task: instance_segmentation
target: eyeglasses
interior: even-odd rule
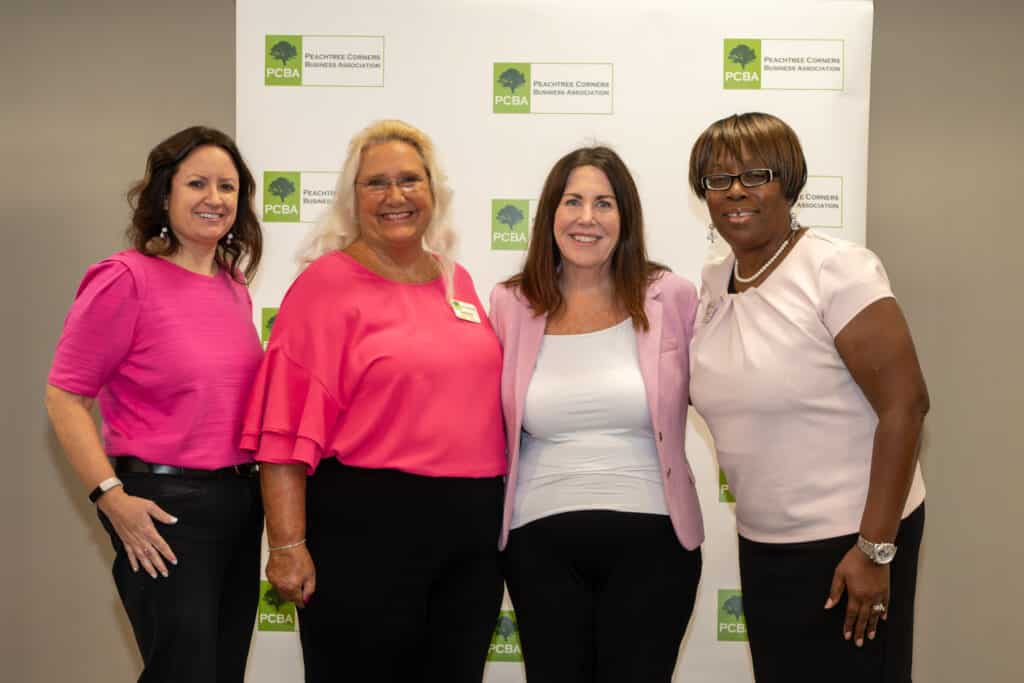
[[[363,189],[365,193],[372,196],[381,197],[387,194],[391,186],[395,185],[403,195],[408,195],[417,193],[422,190],[426,182],[424,178],[417,176],[406,176],[395,179],[380,177],[376,177],[364,182],[356,182],[355,184]]]
[[[775,172],[769,168],[747,170],[739,174],[729,174],[725,173],[702,176],[701,183],[706,190],[724,191],[731,189],[734,179],[739,179],[742,186],[746,188],[751,188],[770,183],[774,178]]]

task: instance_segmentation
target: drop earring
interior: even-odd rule
[[[169,229],[167,226],[163,226],[160,231],[159,238],[165,241],[169,241]]]

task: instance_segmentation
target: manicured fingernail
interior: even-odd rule
[[[874,631],[872,631],[868,633],[868,637],[870,640],[874,640],[876,636],[876,632]]]
[[[174,524],[178,522],[178,518],[176,517],[173,517],[172,516],[170,524]]]
[[[850,640],[852,636],[852,632],[847,631],[847,632],[844,633],[844,639],[846,640]]]
[[[173,565],[177,566],[178,562],[177,559],[171,559],[170,561],[172,565]]]
[[[856,641],[856,646],[858,647],[862,647],[864,643],[864,642],[863,638],[858,638]]]
[[[164,578],[168,578],[169,576],[168,572],[164,571],[165,572],[161,572],[161,574]]]
[[[824,608],[829,609],[834,605],[833,601],[830,596],[826,601]]]

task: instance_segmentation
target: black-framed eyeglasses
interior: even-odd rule
[[[702,176],[701,181],[703,187],[707,190],[723,191],[731,188],[734,180],[739,179],[742,186],[746,188],[752,188],[769,183],[774,179],[775,173],[772,169],[761,168],[746,170],[739,174],[732,174],[722,173]]]
[[[386,194],[392,185],[396,185],[403,195],[407,195],[414,194],[422,190],[427,180],[419,176],[406,176],[395,179],[384,177],[376,177],[364,182],[356,182],[355,184],[363,189],[368,194],[376,196],[382,196]]]

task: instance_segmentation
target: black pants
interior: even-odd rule
[[[112,571],[120,597],[131,623],[144,665],[138,683],[242,683],[260,591],[260,544],[264,520],[257,478],[204,480],[154,474],[120,474],[126,491],[133,495],[151,499],[179,520],[173,525],[154,524],[178,558],[178,566],[167,564],[170,577],[153,579],[143,570],[132,572],[122,544],[105,515],[100,511],[100,519],[110,536],[116,553]]]
[[[495,628],[503,589],[496,561],[503,491],[501,479],[439,478],[412,475],[396,471],[352,468],[331,459],[323,461],[307,484],[307,543],[316,568],[316,591],[299,617],[306,683],[395,682],[480,683],[492,633]]]
[[[739,537],[739,556],[743,605],[757,683],[794,683],[828,681],[832,683],[911,683],[914,607],[918,558],[924,523],[924,504],[901,522],[895,542],[898,551],[890,569],[890,599],[887,620],[879,620],[876,640],[865,639],[862,649],[842,637],[847,599],[845,591],[839,604],[826,611],[823,606],[828,596],[835,568],[856,541],[856,534],[805,543],[770,544],[755,542]]]
[[[692,612],[702,566],[700,548],[689,551],[680,545],[668,516],[596,510],[563,513],[540,519],[512,531],[503,558],[504,572],[518,622],[527,678],[530,683],[670,683],[683,636]]]

